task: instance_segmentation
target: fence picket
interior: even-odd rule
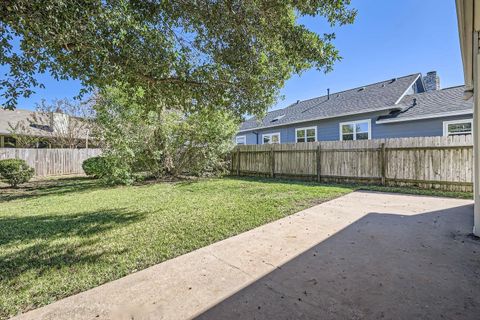
[[[25,160],[29,166],[35,169],[35,175],[38,176],[64,175],[75,174],[83,174],[82,165],[83,161],[91,157],[99,155],[102,151],[99,149],[28,149],[0,148],[0,160],[14,158]]]
[[[473,140],[471,136],[455,136],[451,137],[432,137],[402,138],[354,141],[327,141],[291,144],[271,145],[237,146],[232,157],[239,175],[263,175],[313,180],[344,182],[361,182],[382,183],[388,185],[411,185],[421,187],[438,188],[455,191],[471,191],[473,179]],[[238,160],[248,158],[248,161]]]

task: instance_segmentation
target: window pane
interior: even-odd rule
[[[470,134],[471,132],[471,128],[472,126],[470,122],[465,122],[467,123],[460,123],[448,124],[448,133],[451,134]]]
[[[270,136],[264,136],[263,139],[263,143],[266,144],[270,143]]]
[[[354,128],[353,124],[344,124],[346,125],[342,125],[342,133],[345,134],[350,134],[354,132]]]
[[[343,140],[347,141],[349,140],[353,140],[353,134],[343,134],[342,137],[343,135]]]
[[[305,131],[303,130],[297,130],[297,138],[304,138],[305,136]]]
[[[298,138],[297,136],[297,143],[305,142],[305,138]]]
[[[368,133],[357,133],[356,138],[356,140],[368,140]]]
[[[313,129],[307,129],[306,132],[307,137],[315,137],[315,131],[317,130]]]
[[[307,142],[315,142],[315,137],[313,136],[311,137],[307,137]]]
[[[246,143],[245,139],[246,141],[245,137],[237,137],[236,140],[237,145],[243,145]]]
[[[368,132],[368,122],[360,122],[362,123],[357,123],[356,126],[356,131],[357,133],[362,132]]]
[[[272,135],[271,138],[271,143],[279,143],[279,135]]]

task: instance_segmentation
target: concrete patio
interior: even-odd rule
[[[190,318],[207,319],[469,319],[480,319],[480,242],[470,236],[473,220],[473,201],[367,192],[355,192],[198,250],[17,317],[17,319],[186,319]]]

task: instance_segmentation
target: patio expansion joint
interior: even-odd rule
[[[219,257],[212,252],[210,252],[210,255],[216,259],[234,269],[238,270],[249,277],[250,278],[254,279],[255,277],[247,272],[245,271],[241,268]]]

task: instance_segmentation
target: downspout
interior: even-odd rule
[[[255,134],[256,138],[256,144],[258,145],[259,144],[259,140],[258,139],[259,133],[256,131],[251,132],[254,134]]]
[[[474,162],[474,223],[473,232],[475,236],[480,236],[480,159],[479,154],[480,144],[480,130],[479,126],[480,116],[480,99],[479,95],[480,91],[479,72],[480,63],[479,46],[479,40],[480,32],[474,29],[473,36],[473,78],[474,98],[473,115],[474,119],[473,124]]]

